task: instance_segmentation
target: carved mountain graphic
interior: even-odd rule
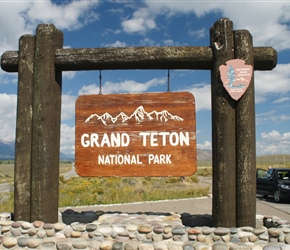
[[[248,82],[248,80],[242,77],[238,78],[237,77],[236,81],[241,81],[241,82],[245,81]]]
[[[183,118],[179,117],[180,116],[173,115],[168,111],[167,110],[159,111],[146,112],[143,106],[141,105],[129,116],[124,113],[125,112],[120,112],[118,115],[114,117],[108,113],[107,112],[102,115],[94,114],[90,115],[85,121],[85,123],[89,123],[92,119],[96,118],[96,119],[101,121],[103,124],[107,126],[107,122],[108,120],[112,122],[113,123],[115,123],[120,120],[123,123],[131,119],[135,119],[136,123],[146,119],[153,120],[161,121],[162,122],[166,122],[170,120],[183,121]]]

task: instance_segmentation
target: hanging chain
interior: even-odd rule
[[[102,92],[102,78],[101,69],[99,72],[99,93],[101,96]]]
[[[167,92],[170,92],[170,71],[168,68],[167,82]]]

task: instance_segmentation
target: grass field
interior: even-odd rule
[[[86,178],[74,177],[66,180],[60,175],[59,182],[59,207],[72,206],[92,205],[99,204],[108,204],[156,200],[169,199],[188,198],[206,196],[210,192],[210,188],[208,184],[201,183],[199,178],[211,177],[211,168],[200,168],[195,175],[183,179],[179,177],[105,177]],[[13,211],[13,192],[8,193],[0,193],[0,211]],[[6,177],[1,180],[2,182],[13,181],[13,164],[0,164],[0,174]],[[59,167],[61,173],[65,172],[71,169],[71,164],[63,164]]]
[[[74,206],[102,204],[107,204],[122,203],[135,202],[150,201],[168,199],[189,198],[205,196],[209,194],[209,185],[200,184],[200,181],[197,175],[183,178],[177,177],[128,177],[84,178],[71,178],[68,180],[61,179],[60,183],[59,204],[60,207],[69,206]]]
[[[192,176],[183,178],[177,177],[106,177],[85,178],[75,177],[66,180],[60,175],[59,182],[59,207],[104,204],[124,203],[129,202],[147,201],[167,199],[189,198],[205,196],[210,192],[210,186],[199,180],[206,178],[212,178],[212,165],[210,161],[200,161],[198,165],[196,174]],[[269,156],[256,157],[257,168],[266,168],[271,165],[273,167],[286,167],[290,168],[290,155],[275,155]],[[14,166],[13,162],[8,163],[3,160],[0,164],[0,183],[9,182],[13,185],[14,173]],[[5,211],[9,211],[13,212],[13,192],[8,193],[0,193],[0,212]],[[60,168],[60,174],[68,171],[72,168],[72,163],[61,163]]]
[[[11,163],[7,163],[9,162],[5,160],[6,161],[0,161],[0,183],[11,182],[15,181],[14,180],[14,165],[13,161],[8,161]],[[60,165],[60,174],[67,172],[71,169],[72,165],[72,163],[65,162],[61,162]]]
[[[14,164],[11,164],[4,163],[0,164],[0,183],[11,182],[13,182],[14,178]]]

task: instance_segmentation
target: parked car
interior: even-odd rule
[[[290,200],[290,169],[286,168],[272,168],[268,170],[268,171],[264,169],[257,169],[256,175],[257,183],[257,194],[261,194],[265,196],[263,197],[268,197],[268,195],[273,196],[275,202],[279,202],[282,200],[286,199]]]

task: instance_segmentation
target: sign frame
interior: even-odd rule
[[[195,101],[194,96],[188,92],[165,92],[163,93],[121,94],[95,95],[87,95],[79,96],[76,101],[76,126],[75,159],[76,173],[81,176],[170,176],[192,176],[196,170],[196,134]]]

